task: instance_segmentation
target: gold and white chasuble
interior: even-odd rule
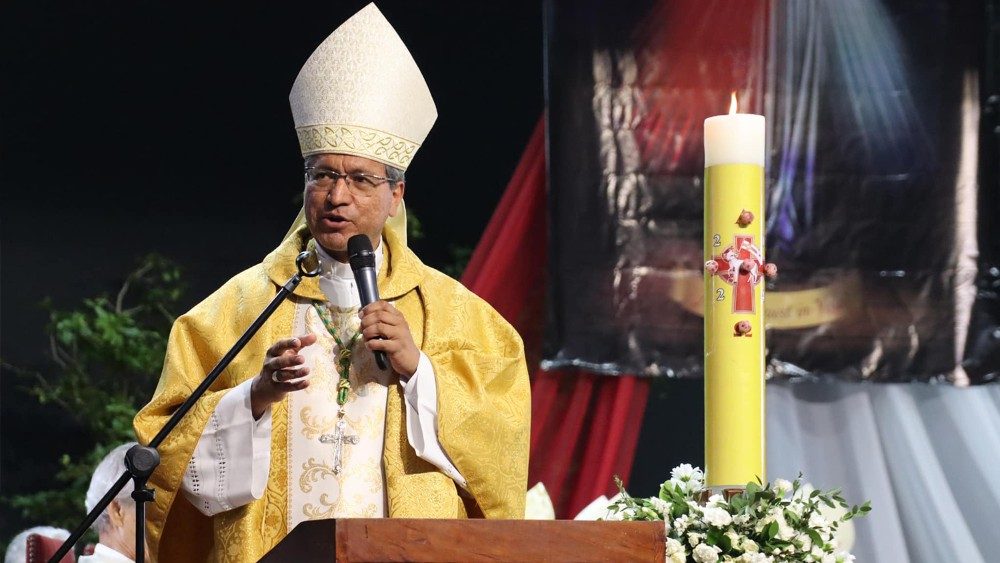
[[[305,325],[304,330],[295,334],[315,333],[318,341],[301,352],[312,370],[309,388],[289,395],[288,469],[290,477],[288,523],[289,530],[303,520],[339,517],[384,517],[385,501],[381,461],[388,387],[394,382],[387,371],[379,370],[370,351],[359,341],[355,346],[350,376],[351,388],[345,408],[345,429],[336,434],[338,419],[336,409],[338,375],[334,359],[339,349],[313,307],[300,307],[305,319],[297,319]],[[359,325],[356,307],[339,308],[332,304],[330,314],[343,342],[348,343]]]
[[[149,544],[159,563],[178,561],[257,561],[299,522],[313,518],[377,516],[423,518],[523,518],[526,485],[530,410],[530,392],[521,339],[494,310],[455,281],[425,265],[388,230],[380,246],[385,261],[378,274],[379,294],[403,314],[422,353],[414,384],[401,384],[396,374],[378,369],[370,352],[360,340],[356,345],[340,473],[336,474],[336,371],[332,352],[336,345],[314,309],[315,301],[332,306],[348,332],[357,323],[356,306],[332,303],[316,278],[306,278],[158,449],[162,462],[149,481],[157,495],[147,508]],[[243,272],[177,320],[171,333],[163,372],[152,401],[138,413],[134,424],[140,441],[146,444],[294,272],[294,257],[311,242],[307,228],[301,228],[257,266]],[[249,383],[259,373],[267,348],[275,341],[307,331],[318,334],[317,344],[301,349],[310,367],[310,386],[273,404],[262,420],[239,424],[231,414],[249,412]],[[231,436],[221,441],[225,459],[220,486],[203,448],[216,448],[227,432]],[[436,418],[430,428],[416,423],[433,416],[436,405]],[[194,495],[190,480],[201,475]],[[425,383],[434,385],[428,397]]]

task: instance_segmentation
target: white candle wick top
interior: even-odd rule
[[[710,117],[704,121],[705,167],[723,164],[755,164],[761,166],[765,166],[765,117],[760,115],[736,113],[736,96],[733,92],[730,108],[730,114]]]

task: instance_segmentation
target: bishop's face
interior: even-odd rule
[[[333,258],[347,263],[347,242],[353,235],[364,234],[371,239],[373,246],[377,245],[387,218],[396,215],[405,190],[404,182],[381,181],[376,178],[386,178],[386,166],[380,163],[366,158],[340,154],[320,154],[306,160],[306,165],[317,171],[330,171],[336,174],[323,175],[315,181],[310,181],[307,176],[304,197],[304,211],[308,226],[314,238]],[[355,175],[362,174],[370,177],[360,182],[355,181],[359,176],[351,178],[337,178],[342,174]]]

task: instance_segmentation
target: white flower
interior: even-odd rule
[[[774,508],[769,514],[766,520],[777,522],[779,527],[778,531],[777,538],[781,540],[788,541],[792,540],[796,536],[796,531],[789,525],[785,519],[783,511],[779,508]]]
[[[814,528],[822,528],[828,526],[829,523],[825,517],[818,511],[814,511],[809,517],[808,522],[809,527]]]
[[[673,524],[675,530],[680,534],[684,534],[691,523],[691,518],[686,514],[674,519]]]
[[[609,511],[604,519],[607,521],[623,521],[635,516],[635,510],[630,507],[615,512]]]
[[[683,491],[689,493],[702,489],[704,482],[704,474],[700,468],[693,467],[689,464],[682,464],[671,470],[671,476],[670,483],[678,487]]]
[[[740,514],[733,517],[733,521],[735,525],[739,526],[743,526],[749,523],[751,517],[747,514]]]
[[[719,560],[719,556],[718,555],[721,549],[717,547],[702,543],[695,547],[692,552],[693,559],[698,563],[713,563]]]
[[[733,547],[738,549],[742,541],[742,537],[738,533],[731,529],[724,534],[730,541],[730,543]]]
[[[732,517],[725,509],[713,507],[706,507],[703,511],[703,521],[712,526],[719,528],[727,526],[732,523]]]
[[[774,559],[761,553],[743,553],[736,561],[743,563],[772,563]]]
[[[795,499],[789,504],[787,508],[798,517],[802,517],[804,513],[806,508],[806,504],[800,499]]]
[[[705,506],[723,507],[727,504],[724,497],[719,494],[712,494],[709,498]]]
[[[751,539],[747,538],[742,541],[738,548],[747,553],[755,553],[759,551],[759,547],[757,543]]]
[[[807,552],[811,550],[813,545],[811,538],[807,534],[803,533],[799,533],[794,538],[793,542],[801,551]]]
[[[685,563],[687,557],[687,553],[683,545],[678,540],[671,538],[666,538],[666,556],[665,561],[668,563]]]
[[[695,532],[690,532],[687,534],[688,538],[688,543],[693,547],[699,545],[706,536],[703,534]]]
[[[653,508],[655,510],[665,517],[669,516],[671,509],[671,504],[657,497],[650,497],[649,501]]]
[[[669,518],[664,518],[663,522],[664,524],[664,529],[665,535],[669,535],[671,531],[671,527],[670,520]]]
[[[791,492],[793,487],[792,483],[787,480],[779,478],[775,480],[772,486],[772,489],[777,495],[782,496],[787,493]]]
[[[697,474],[701,474],[701,470],[692,466],[692,465],[686,463],[677,466],[671,470],[671,478],[687,481],[689,480]]]

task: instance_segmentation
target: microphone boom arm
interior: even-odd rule
[[[305,277],[313,277],[319,274],[319,268],[306,270],[304,264],[311,254],[307,250],[296,257],[297,272],[285,283],[266,307],[187,399],[176,409],[168,420],[147,446],[136,445],[128,450],[125,461],[126,469],[119,478],[54,554],[48,563],[58,563],[73,547],[131,479],[136,485],[131,496],[135,500],[136,516],[136,531],[135,560],[139,563],[145,562],[145,529],[144,504],[154,499],[154,491],[146,486],[146,482],[159,463],[159,455],[156,449],[166,438],[198,400],[209,388],[283,301],[289,296]]]

